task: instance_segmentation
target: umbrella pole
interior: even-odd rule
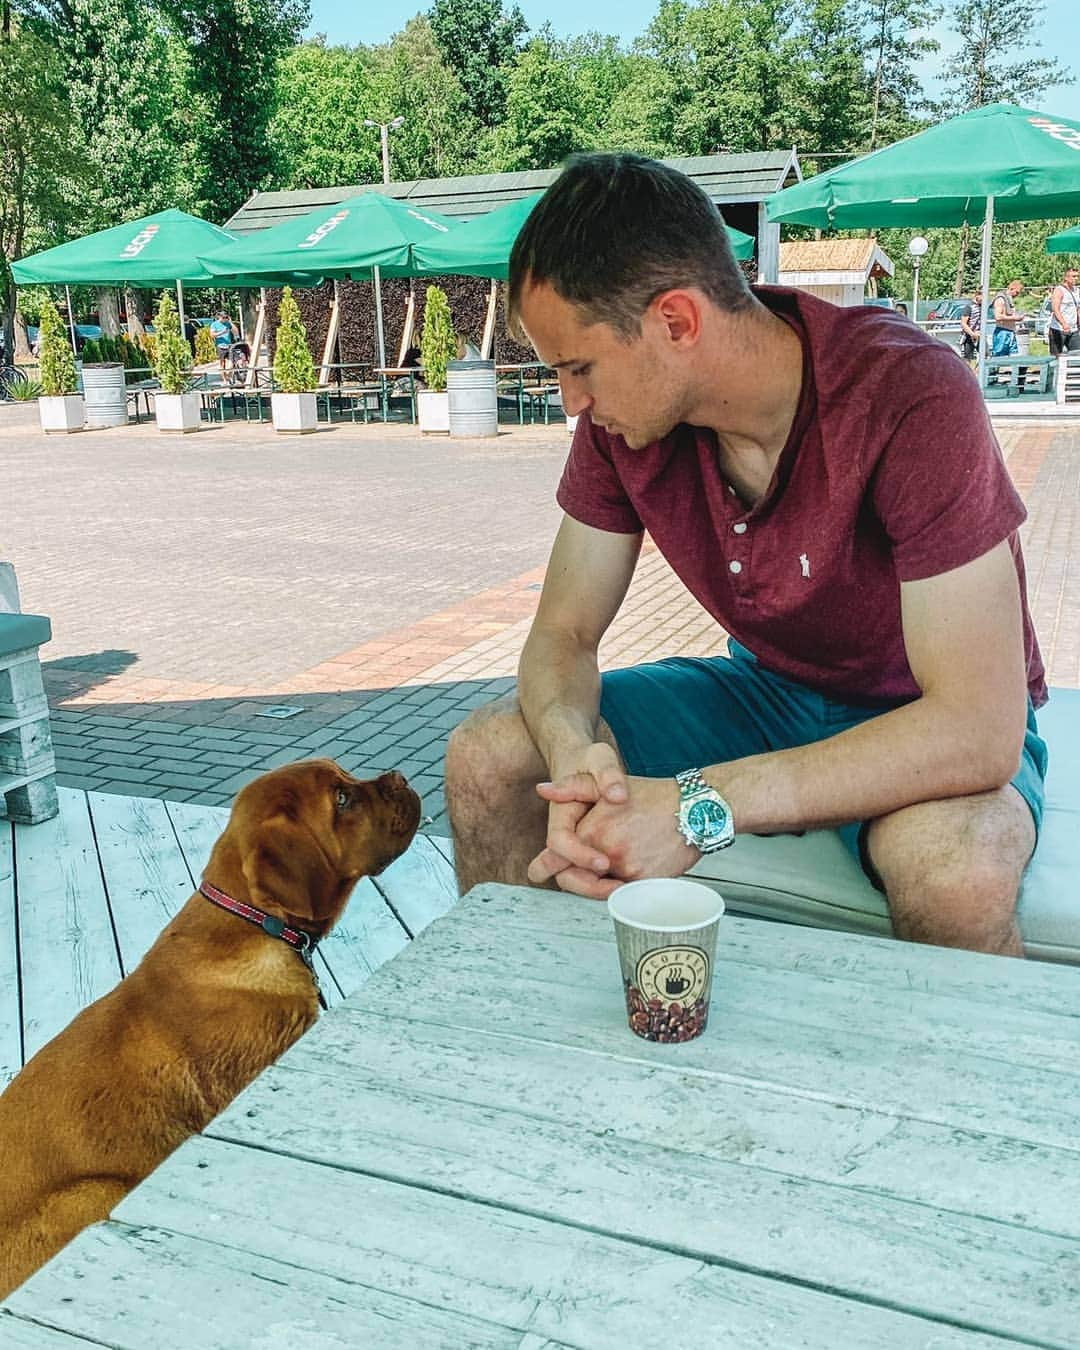
[[[65,291],[69,321],[69,327],[71,340],[72,352],[77,355],[78,351],[76,332],[71,297],[70,286],[65,284]]]
[[[178,311],[181,335],[183,335],[185,326],[184,294],[182,281],[177,280],[176,287],[178,302]]]
[[[987,371],[986,367],[988,322],[992,315],[990,288],[991,241],[994,216],[994,196],[988,196],[986,200],[986,209],[983,227],[980,270],[980,283],[983,297],[979,339],[977,372],[980,388],[985,389],[987,385]]]
[[[373,278],[376,310],[379,365],[381,369],[386,367],[385,350],[385,341],[381,289],[380,268],[376,265],[373,269]]]

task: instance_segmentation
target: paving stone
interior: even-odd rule
[[[139,742],[140,749],[144,746],[147,752],[154,755],[162,755],[172,761],[188,761],[200,759],[202,752],[196,748],[187,744],[169,743],[163,746],[162,742]]]
[[[102,790],[103,784],[106,780],[64,770],[57,764],[56,781],[62,786],[79,790]]]
[[[191,772],[167,770],[160,775],[160,783],[164,786],[186,788],[195,791],[201,791],[213,786],[220,781],[219,776],[209,773],[202,775]]]
[[[253,767],[260,762],[260,757],[248,754],[232,753],[218,750],[204,753],[198,762],[210,765],[218,765],[224,768],[236,768]]]

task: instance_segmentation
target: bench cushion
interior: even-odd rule
[[[20,613],[0,613],[0,656],[6,656],[21,650],[38,646],[50,640],[51,636],[51,627],[49,619],[45,616]]]
[[[886,898],[871,885],[836,833],[828,829],[799,836],[739,836],[731,848],[703,858],[691,874],[718,887],[730,911],[826,928],[889,936],[891,929]],[[1026,951],[1032,957],[1080,964],[1080,771],[1080,689],[1054,689],[1049,702],[1038,714],[1039,729],[1050,750],[1041,838],[1022,885],[1017,914]]]

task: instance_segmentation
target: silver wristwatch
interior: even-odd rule
[[[680,791],[680,803],[676,818],[679,830],[687,843],[705,854],[727,847],[734,841],[735,831],[731,809],[721,794],[707,784],[702,777],[700,769],[692,768],[675,775]]]

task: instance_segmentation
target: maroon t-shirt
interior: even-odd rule
[[[802,394],[793,425],[765,496],[749,511],[721,475],[715,433],[682,424],[661,441],[639,451],[581,417],[556,498],[568,515],[592,527],[621,534],[646,530],[689,590],[726,630],[771,669],[831,696],[856,699],[916,697],[920,692],[907,662],[901,626],[900,582],[929,578],[973,561],[1007,538],[1021,583],[1029,692],[1036,707],[1046,701],[1044,670],[1027,606],[1023,560],[1017,530],[1027,515],[1004,464],[975,379],[955,354],[896,315],[875,307],[842,308],[787,288],[761,287],[754,293],[799,334],[805,355]]]

